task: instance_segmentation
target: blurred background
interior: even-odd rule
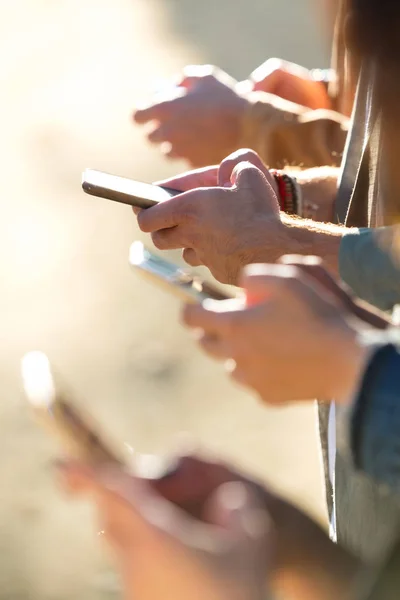
[[[129,244],[140,236],[130,208],[86,196],[80,190],[81,170],[92,167],[150,182],[186,168],[184,164],[168,163],[144,142],[143,132],[132,125],[131,114],[135,105],[148,101],[159,80],[174,76],[187,63],[215,63],[240,80],[268,57],[279,56],[312,67],[326,67],[329,62],[329,41],[319,19],[316,0],[25,0],[0,0],[1,93],[0,344],[0,600],[87,600],[119,598],[118,583],[104,553],[89,506],[68,500],[58,489],[51,465],[59,448],[36,427],[23,403],[19,372],[20,357],[31,349],[45,350],[80,403],[93,413],[108,433],[142,451],[163,452],[173,448],[175,435],[182,430],[194,433],[203,447],[227,458],[264,479],[322,519],[324,515],[313,409],[301,407],[279,412],[261,407],[254,399],[231,385],[221,369],[200,355],[188,333],[178,324],[179,306],[176,300],[131,273],[127,263]]]

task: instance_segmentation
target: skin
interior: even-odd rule
[[[259,262],[274,262],[285,254],[315,254],[322,257],[333,272],[337,272],[340,241],[345,229],[339,226],[294,218],[280,211],[274,180],[257,155],[252,153],[252,163],[242,162],[243,152],[224,161],[217,172],[215,167],[163,182],[171,187],[189,189],[184,193],[138,214],[138,224],[143,232],[150,233],[155,246],[162,250],[183,248],[183,258],[191,266],[205,265],[219,282],[238,285],[240,269],[249,264]],[[320,204],[323,210],[327,210],[331,200],[325,198]],[[210,186],[217,179],[218,187]],[[193,190],[193,186],[201,186]]]
[[[252,91],[260,91],[273,94],[284,99],[299,105],[307,107],[313,110],[322,109],[332,109],[332,103],[327,91],[326,85],[312,79],[311,72],[307,69],[299,65],[290,62],[275,58],[270,58],[259,67],[253,71],[249,78]]]
[[[255,166],[263,172],[278,196],[278,191],[274,179],[258,154],[250,149],[241,149],[234,152],[227,157],[218,165],[200,168],[182,174],[166,180],[157,182],[157,185],[169,186],[181,191],[188,191],[202,187],[229,187],[231,182],[231,176],[234,169],[240,162],[247,162]],[[318,222],[331,222],[334,217],[333,207],[336,194],[339,169],[334,167],[317,167],[301,171],[297,170],[285,169],[286,173],[295,177],[300,188],[304,200],[315,207],[312,219]]]
[[[254,391],[265,403],[278,405],[297,400],[326,399],[334,398],[339,402],[348,402],[353,396],[364,371],[369,354],[360,341],[358,335],[360,324],[359,318],[355,321],[352,314],[342,298],[344,291],[336,292],[328,275],[328,285],[324,285],[308,272],[307,264],[301,269],[291,264],[271,265],[253,265],[245,270],[241,280],[248,302],[237,300],[222,302],[207,301],[202,305],[186,306],[184,313],[184,322],[190,327],[200,331],[199,343],[208,354],[219,360],[233,360],[232,378]]]
[[[90,496],[97,507],[100,525],[115,555],[117,567],[122,575],[126,599],[157,600],[162,597],[186,600],[190,598],[235,599],[265,598],[267,584],[273,591],[301,600],[327,600],[352,597],[352,586],[362,569],[361,565],[345,551],[330,542],[325,533],[311,520],[295,508],[226,465],[194,456],[183,456],[175,462],[173,468],[153,479],[130,475],[118,469],[93,468],[70,462],[58,466],[63,485],[74,495]]]
[[[226,156],[242,146],[241,140],[244,116],[251,106],[251,91],[261,91],[269,93],[311,109],[332,108],[325,86],[319,82],[313,81],[308,70],[293,64],[277,59],[270,59],[253,72],[248,80],[239,84],[227,74],[215,67],[207,65],[187,67],[174,90],[143,109],[135,110],[134,121],[139,125],[150,124],[149,141],[154,144],[160,145],[168,158],[185,158],[192,167],[200,167],[214,163],[218,163]]]

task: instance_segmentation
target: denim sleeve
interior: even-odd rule
[[[392,259],[390,253],[386,252],[377,241],[377,233],[383,235],[387,233],[389,239],[394,228],[381,228],[377,230],[371,229],[357,229],[347,232],[342,239],[339,251],[339,272],[342,279],[353,291],[358,297],[385,311],[391,310],[393,306],[400,303],[400,262],[397,266]]]
[[[361,390],[350,412],[350,443],[355,466],[396,494],[400,494],[400,346],[389,343],[376,349],[370,361],[363,380]]]

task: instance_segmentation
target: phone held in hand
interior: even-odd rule
[[[101,435],[93,421],[81,411],[77,409],[70,396],[54,377],[49,360],[46,355],[40,352],[30,352],[24,356],[21,367],[23,383],[26,398],[37,422],[61,443],[63,450],[69,457],[94,467],[110,465],[124,467],[126,463],[124,451],[116,448]]]
[[[206,299],[225,300],[233,297],[210,284],[203,281],[199,278],[182,269],[173,263],[166,260],[146,249],[141,242],[137,241],[131,245],[129,257],[130,264],[137,272],[150,281],[159,286],[172,293],[183,301],[190,303],[200,303]]]
[[[143,209],[149,208],[159,203],[169,199],[181,193],[179,191],[151,184],[141,182],[91,169],[86,169],[82,175],[82,188],[84,192],[90,195],[110,200]]]

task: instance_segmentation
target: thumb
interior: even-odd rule
[[[249,190],[254,200],[262,201],[264,205],[262,208],[268,216],[273,216],[280,221],[280,208],[278,198],[274,189],[263,172],[260,169],[248,162],[240,162],[233,170],[231,176],[231,183],[234,188],[245,190]]]
[[[246,267],[241,274],[240,285],[245,291],[247,306],[252,306],[263,303],[269,299],[275,298],[281,294],[283,290],[283,285],[288,278],[293,278],[297,275],[297,270],[295,266],[280,264],[254,264]]]
[[[251,190],[256,197],[260,197],[265,200],[267,212],[271,212],[279,218],[280,209],[277,197],[273,188],[261,170],[255,166],[248,162],[240,162],[233,170],[231,176],[231,182],[232,186],[241,189],[246,189]]]
[[[184,68],[182,77],[179,82],[179,86],[187,89],[188,90],[195,86],[199,81],[199,80],[208,75],[212,74],[213,68],[211,65],[189,65]]]
[[[229,482],[220,486],[210,499],[206,507],[206,518],[208,522],[224,530],[233,553],[238,555],[241,559],[241,567],[246,567],[246,563],[254,566],[254,559],[261,566],[259,576],[264,579],[267,559],[270,553],[272,532],[272,523],[260,493],[250,486],[240,482]]]

